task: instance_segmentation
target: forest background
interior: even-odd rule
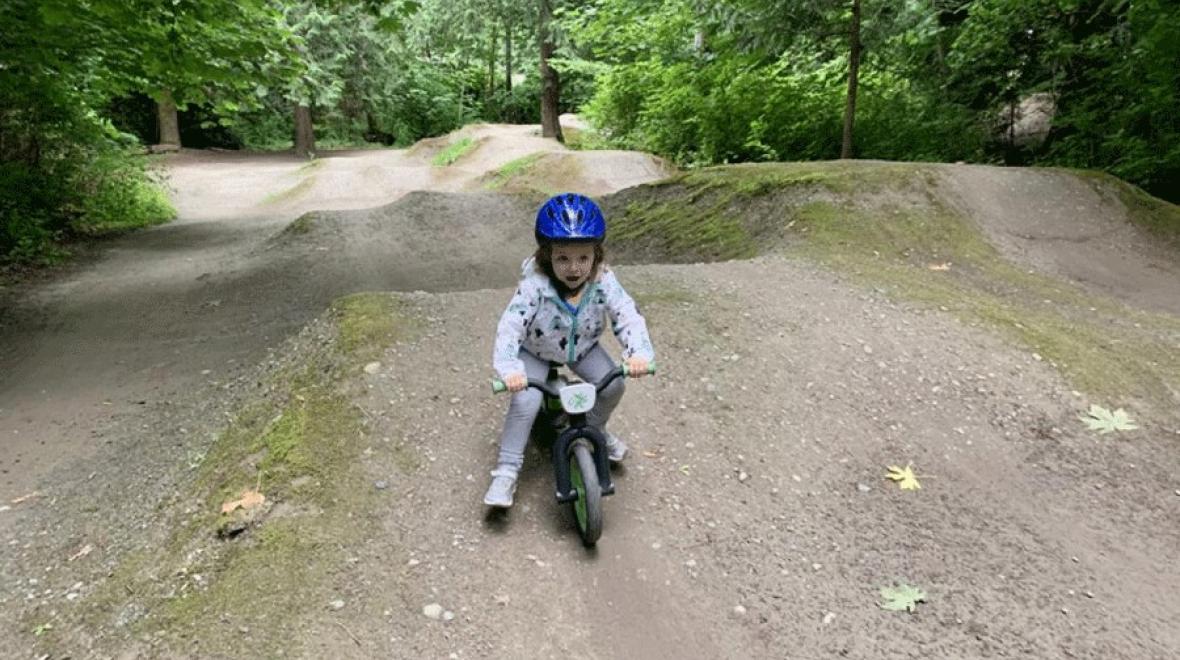
[[[1165,0],[424,0],[6,0],[0,11],[0,265],[59,261],[71,240],[165,221],[175,214],[145,155],[180,147],[291,151],[312,158],[317,149],[401,146],[477,121],[542,124],[544,132],[575,148],[627,148],[657,153],[688,169],[722,163],[856,158],[1059,166],[1105,170],[1172,202],[1180,198],[1180,3]],[[580,112],[597,130],[563,135],[556,117],[562,112]]]

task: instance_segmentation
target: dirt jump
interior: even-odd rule
[[[1151,229],[1178,212],[1106,176],[1055,170],[867,162],[743,165],[682,172],[646,153],[572,151],[538,136],[536,127],[477,125],[408,149],[327,153],[310,162],[283,155],[184,152],[162,160],[180,217],[173,223],[110,241],[63,272],[0,291],[0,653],[3,658],[374,658],[1171,658],[1180,650],[1180,527],[1180,248]],[[553,500],[553,473],[543,447],[530,446],[514,507],[504,514],[481,505],[507,400],[488,388],[494,331],[533,243],[531,215],[547,193],[581,190],[602,199],[610,227],[607,257],[647,319],[657,351],[658,376],[630,381],[611,428],[633,447],[605,504],[604,536],[594,548],[582,547],[567,509]]]

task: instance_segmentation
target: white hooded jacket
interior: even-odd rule
[[[518,353],[523,348],[542,360],[569,365],[578,362],[597,344],[609,316],[614,334],[624,348],[622,358],[635,356],[654,361],[654,352],[644,319],[613,273],[604,266],[595,280],[588,283],[575,313],[568,307],[547,275],[537,270],[534,258],[530,257],[522,263],[522,277],[516,292],[499,321],[492,365],[501,378],[526,371]]]

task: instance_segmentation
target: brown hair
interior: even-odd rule
[[[545,240],[540,242],[534,256],[536,263],[536,268],[550,279],[561,292],[568,289],[555,274],[552,264],[552,255],[553,247],[558,242]],[[594,262],[591,273],[587,281],[595,281],[604,263],[605,255],[602,241],[595,241],[594,246]]]

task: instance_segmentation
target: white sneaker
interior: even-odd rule
[[[484,503],[489,506],[507,508],[513,506],[513,499],[517,484],[517,472],[506,469],[499,468],[491,472],[493,479],[484,497]]]
[[[611,462],[618,463],[624,460],[628,452],[628,447],[623,441],[613,434],[607,432],[606,437],[606,445],[608,452],[608,458]]]

